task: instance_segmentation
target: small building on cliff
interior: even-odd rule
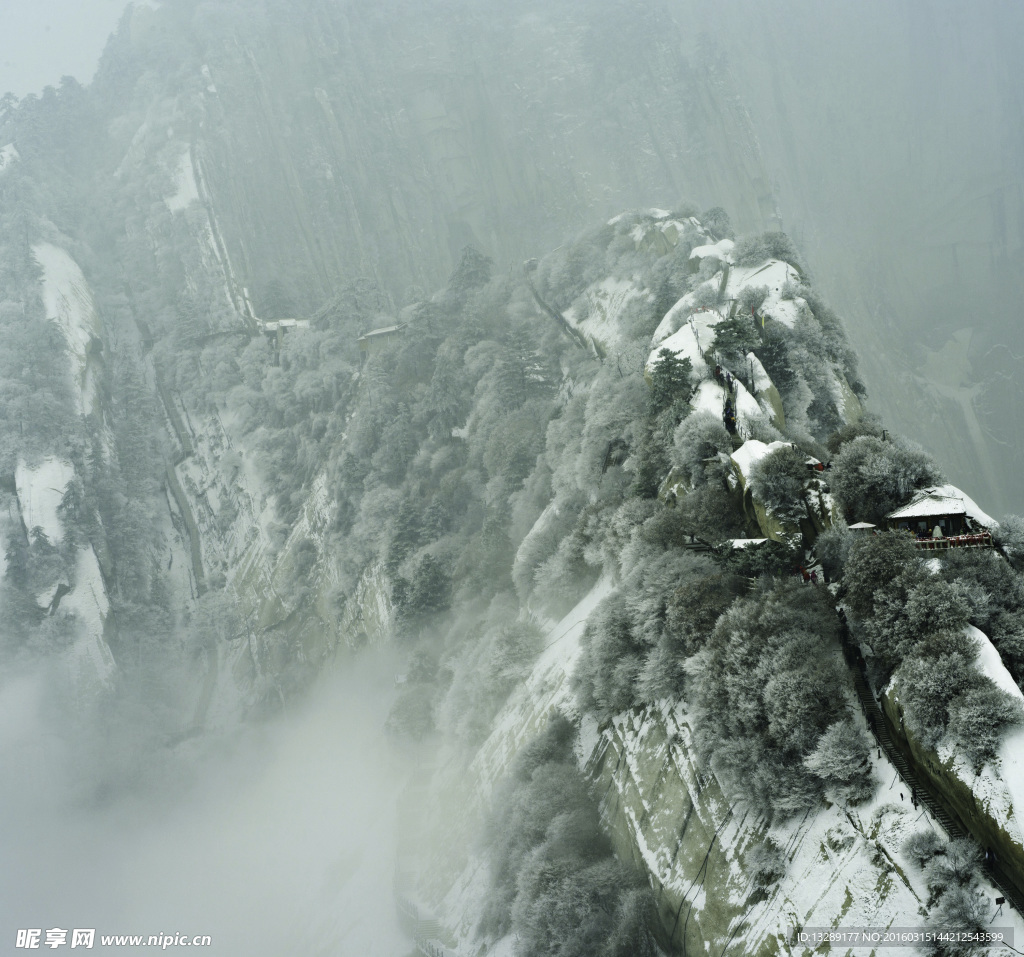
[[[967,496],[953,485],[942,485],[919,490],[911,502],[889,513],[886,517],[886,527],[891,530],[903,530],[909,532],[922,541],[949,540],[949,545],[991,545],[991,530],[998,524],[986,514]]]
[[[402,323],[368,331],[357,339],[360,350],[364,355],[372,354],[384,346],[397,339],[406,329],[406,324]]]

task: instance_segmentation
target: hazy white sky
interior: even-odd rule
[[[57,85],[62,75],[71,75],[84,84],[91,80],[107,38],[113,31],[128,0],[0,0],[0,93],[13,92],[20,97],[30,92],[38,93],[47,85]]]

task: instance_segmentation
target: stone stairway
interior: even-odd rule
[[[441,923],[410,898],[407,890],[409,881],[396,881],[395,894],[396,905],[402,925],[413,937],[416,951],[426,957],[454,957],[454,952],[444,943],[445,933]]]
[[[916,775],[903,754],[895,744],[883,719],[883,714],[860,669],[856,667],[853,672],[855,689],[868,722],[876,739],[904,783],[911,793],[916,795],[919,802],[942,827],[950,839],[965,837],[967,832],[921,785]]]
[[[902,752],[892,739],[881,708],[869,687],[862,663],[854,660],[850,665],[855,690],[868,723],[879,745],[895,768],[907,789],[941,826],[950,839],[970,837],[970,832],[958,818],[950,812],[920,780]],[[986,876],[1006,900],[1019,914],[1024,915],[1024,901],[997,863],[996,867],[986,868]]]
[[[436,938],[422,937],[415,938],[415,945],[418,952],[426,957],[454,957],[454,953]]]

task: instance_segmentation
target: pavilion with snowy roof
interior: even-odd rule
[[[991,531],[997,524],[960,490],[951,484],[920,489],[910,503],[889,513],[885,518],[888,529],[909,531],[919,539],[948,540],[949,545],[991,545]]]

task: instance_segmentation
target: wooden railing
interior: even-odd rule
[[[924,550],[945,550],[951,548],[989,548],[993,547],[993,541],[990,533],[969,534],[947,537],[935,538],[915,539],[914,543],[917,548]]]

